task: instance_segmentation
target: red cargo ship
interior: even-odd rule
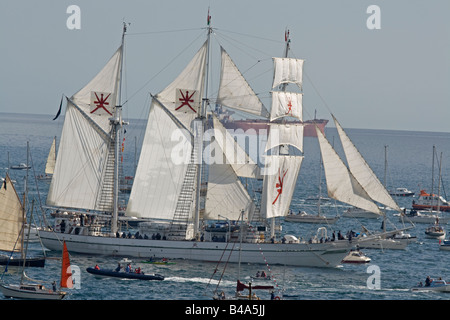
[[[244,130],[244,132],[250,129],[254,129],[258,133],[260,133],[260,130],[267,130],[268,133],[269,125],[269,120],[264,120],[256,119],[254,120],[228,120],[222,121],[222,123],[226,129],[231,129],[235,130],[240,129]],[[304,127],[304,137],[316,137],[317,135],[315,128],[316,124],[323,133],[326,125],[327,125],[328,121],[327,119],[315,119],[303,121]],[[289,121],[286,123],[301,123],[301,121]],[[275,121],[271,123],[278,123]]]

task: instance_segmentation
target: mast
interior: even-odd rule
[[[22,284],[24,279],[25,274],[26,258],[28,247],[28,245],[29,241],[27,241],[25,249],[24,251],[24,247],[25,236],[24,234],[25,230],[26,218],[26,203],[27,199],[26,198],[28,190],[28,180],[29,152],[29,143],[27,140],[27,165],[25,181],[25,185],[23,198],[22,217],[22,228],[20,232],[21,238],[21,243],[22,241],[21,247],[22,249],[21,256],[23,260],[22,271],[21,277],[20,284]],[[30,220],[28,231],[28,236],[27,240],[29,240],[29,234],[31,229],[32,213],[31,211]]]
[[[285,46],[284,53],[283,57],[287,59],[288,55],[290,47],[289,31],[287,28],[285,31]],[[287,155],[289,154],[288,145],[280,145],[277,149],[276,151],[278,155],[285,154],[283,155]],[[272,239],[275,235],[275,229],[276,219],[272,217],[271,226],[271,237]],[[284,83],[279,86],[280,90],[284,92],[286,91],[287,83]]]
[[[431,183],[431,193],[430,191],[431,198],[431,210],[433,210],[434,198],[433,193],[434,195],[434,167],[435,157],[434,159],[435,153],[435,145],[433,145],[432,160],[432,166]]]
[[[194,218],[194,237],[198,238],[199,234],[200,216],[200,202],[201,184],[203,172],[203,137],[206,121],[206,114],[208,102],[209,102],[208,97],[209,68],[209,66],[210,35],[212,31],[210,24],[211,18],[208,7],[207,24],[207,36],[206,55],[205,78],[205,83],[204,96],[202,99],[201,108],[200,112],[198,116],[195,120],[195,126],[200,126],[199,130],[195,130],[195,134],[199,136],[194,136],[194,148],[196,148],[197,174],[196,199],[195,203]]]
[[[387,157],[387,145],[384,146],[385,150],[385,155],[384,172],[384,187],[387,188],[387,164],[388,166]],[[383,211],[383,232],[386,232],[386,219],[387,221],[386,212],[386,205]]]
[[[287,28],[285,31],[285,48],[283,57],[286,58],[288,57],[288,55],[290,48],[290,37],[289,39],[290,32]],[[283,83],[280,87],[281,92],[282,91],[286,91],[287,83]]]
[[[437,214],[439,214],[440,208],[440,189],[441,177],[442,157],[442,153],[441,151],[439,165],[438,188],[437,205],[437,210],[436,208]],[[434,208],[430,209],[433,210],[433,209]],[[433,199],[433,196],[432,197]]]
[[[113,205],[113,209],[111,223],[111,233],[114,234],[118,231],[118,209],[119,187],[119,166],[120,134],[120,129],[124,123],[123,124],[122,117],[121,92],[123,60],[123,55],[124,37],[127,30],[126,22],[123,22],[123,30],[121,42],[121,55],[120,70],[118,76],[118,81],[116,82],[118,93],[118,102],[116,106],[115,111],[114,117],[109,119],[113,128],[114,136],[114,150],[115,154],[114,159],[114,166]]]
[[[25,185],[23,197],[22,220],[23,220],[22,231],[21,242],[22,240],[22,257],[24,260],[26,256],[26,252],[23,251],[25,238],[24,233],[26,221],[26,207],[28,199],[27,200],[28,192],[28,182],[29,164],[30,152],[29,145],[29,141],[27,141],[27,161],[26,166],[27,164],[25,180]],[[31,227],[31,219],[30,217],[30,221],[29,230]]]

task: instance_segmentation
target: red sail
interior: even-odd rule
[[[66,243],[64,241],[63,246],[62,266],[61,273],[61,279],[60,286],[66,288],[73,288],[72,275],[71,271],[69,253],[67,249]]]

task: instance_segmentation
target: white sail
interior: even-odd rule
[[[207,197],[206,199],[204,219],[221,220],[225,218],[232,220],[239,220],[241,211],[244,211],[244,219],[251,217],[254,207],[252,200],[231,166],[227,164],[213,164],[209,166],[208,180]]]
[[[299,93],[280,91],[272,91],[272,104],[270,116],[270,120],[272,121],[278,118],[285,117],[293,117],[303,121],[302,102],[303,94]]]
[[[282,84],[292,83],[297,84],[299,88],[302,88],[302,84],[303,64],[304,60],[300,59],[288,58],[273,58],[274,62],[274,76],[273,80],[272,89]]]
[[[258,179],[260,176],[260,171],[258,166],[250,157],[247,153],[224,127],[214,114],[213,116],[214,132],[214,142],[209,146],[211,147],[204,150],[208,155],[214,151],[214,155],[210,155],[205,161],[209,163],[217,163],[219,162],[231,165],[237,176],[242,177],[254,178]],[[222,151],[225,156],[223,160],[222,156]],[[218,149],[215,148],[217,143]]]
[[[106,132],[109,132],[110,128],[110,123],[109,118],[113,116],[115,111],[119,91],[120,73],[122,57],[122,46],[120,46],[111,58],[100,72],[85,86],[72,96],[71,100],[77,106],[93,121]]]
[[[320,130],[320,129],[316,127],[317,134],[321,151],[326,180],[329,197],[365,210],[379,214],[382,214],[377,205],[373,201],[361,185],[352,174]]]
[[[221,74],[219,90],[217,98],[217,103],[228,107],[246,112],[255,115],[267,118],[269,113],[258,97],[254,92],[225,50],[221,47],[222,62],[221,69]]]
[[[4,181],[0,185],[0,250],[9,251],[21,251],[22,246],[22,242],[19,238],[19,234],[23,236],[21,232],[24,223],[23,208],[17,193],[8,174],[7,174]]]
[[[78,208],[93,210],[111,211],[113,207],[112,180],[108,182],[105,174],[108,167],[113,166],[114,156],[114,146],[112,138],[110,119],[115,113],[121,65],[122,45],[98,74],[84,87],[71,97],[68,101],[55,170],[50,187],[47,199],[47,205],[54,206]]]
[[[261,211],[266,218],[273,218],[287,215],[297,180],[298,175],[303,158],[303,156],[279,156],[273,155],[269,156],[268,165],[273,166],[272,170],[268,170],[263,181],[263,191],[261,203]]]
[[[183,131],[163,109],[155,100],[152,103],[139,161],[134,180],[126,212],[127,216],[152,218],[163,219],[173,219],[178,197],[181,191],[183,182],[190,160],[190,156],[192,148],[192,143],[190,137],[185,135],[185,131]]]
[[[199,116],[201,101],[204,88],[204,80],[205,66],[207,47],[207,43],[205,42],[190,62],[174,81],[159,93],[156,96],[163,106],[173,114],[175,118],[179,121],[189,130],[194,131],[191,127],[192,120]]]
[[[299,124],[274,123],[270,123],[270,128],[267,142],[265,150],[266,152],[271,149],[281,145],[291,145],[295,147],[301,151],[303,151],[303,125]]]
[[[359,182],[363,186],[365,190],[372,199],[389,207],[400,212],[401,210],[398,205],[389,194],[386,189],[369,166],[343,129],[335,117],[332,115],[341,140],[346,157],[348,165],[353,175]]]
[[[47,159],[45,170],[45,173],[48,174],[53,174],[56,162],[56,136],[53,140]]]
[[[196,136],[193,121],[198,115],[201,101],[200,97],[204,87],[204,70],[206,58],[207,46],[206,42],[200,49],[179,76],[153,99],[144,138],[138,165],[126,212],[127,216],[141,217],[170,220],[174,218],[176,207],[184,185],[187,190],[183,191],[183,197],[189,197],[193,203],[196,185],[194,177],[190,180],[186,178],[189,166],[192,162],[193,135]],[[188,209],[187,215],[192,216],[195,205],[191,205]]]

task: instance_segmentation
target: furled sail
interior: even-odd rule
[[[299,93],[280,91],[272,91],[272,104],[270,116],[270,120],[272,121],[278,118],[285,117],[293,117],[302,120],[303,118],[302,102],[303,94]]]
[[[401,210],[396,202],[392,198],[360,153],[354,145],[339,123],[336,118],[332,115],[341,140],[349,168],[354,176],[364,188],[372,199],[389,207],[400,212]]]
[[[273,58],[274,62],[274,76],[273,80],[272,89],[282,84],[292,83],[297,84],[302,89],[302,84],[303,64],[304,60],[300,59],[288,58]]]
[[[24,216],[23,208],[18,195],[8,174],[7,174],[4,181],[0,185],[0,250],[9,251],[21,251],[22,246],[22,242],[19,238],[20,234],[23,238],[23,232],[21,232],[24,222]]]
[[[196,188],[195,177],[188,178],[192,172],[188,167],[194,163],[193,152],[199,152],[193,149],[195,132],[193,120],[198,116],[201,102],[200,98],[204,87],[204,69],[206,58],[206,42],[176,79],[163,90],[153,98],[138,165],[126,212],[126,216],[142,217],[169,220],[173,219],[178,201],[182,197],[194,200],[194,193]],[[192,217],[194,205],[190,205],[186,214]],[[198,174],[195,169],[193,175]]]
[[[377,205],[373,201],[361,185],[352,174],[328,141],[318,127],[316,127],[317,134],[321,151],[325,173],[328,192],[328,196],[334,199],[377,214],[382,214]]]
[[[281,156],[271,155],[268,165],[271,167],[265,172],[263,183],[263,193],[261,203],[261,212],[265,213],[266,218],[272,218],[287,215],[297,180],[298,175],[303,158],[303,156]]]
[[[109,119],[114,115],[118,98],[122,50],[122,45],[98,74],[84,87],[67,100],[67,106],[55,170],[49,190],[46,204],[52,206],[82,208],[92,210],[112,211],[113,206],[113,196],[112,179],[107,178],[106,171],[114,165],[114,148],[112,127]]]
[[[268,118],[269,113],[258,97],[254,92],[225,50],[221,47],[222,62],[221,69],[221,75],[218,95],[217,98],[217,103],[221,104],[228,107],[249,113],[251,114]]]
[[[300,124],[270,123],[270,128],[267,142],[265,151],[267,151],[278,146],[283,145],[291,145],[295,147],[301,151],[303,151],[303,125]]]

